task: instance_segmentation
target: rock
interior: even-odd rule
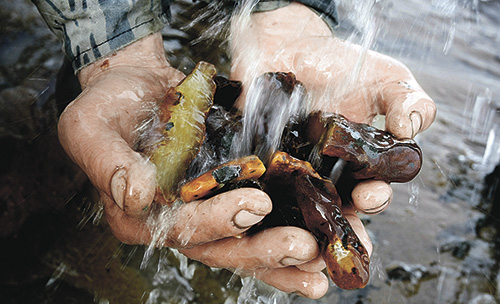
[[[465,240],[456,240],[458,241],[453,241],[445,244],[441,246],[441,251],[444,252],[451,252],[451,254],[455,257],[459,259],[464,259],[467,255],[468,254],[470,249],[471,249],[471,245],[469,241]]]
[[[495,298],[495,297],[489,294],[482,294],[473,298],[469,303],[470,304],[494,304],[498,303]]]
[[[416,283],[427,278],[433,277],[440,273],[439,271],[433,268],[428,268],[422,265],[418,264],[407,264],[403,262],[395,262],[386,267],[386,271],[389,280],[408,281],[412,283]]]

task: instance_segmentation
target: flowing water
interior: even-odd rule
[[[497,303],[500,299],[500,263],[495,251],[495,231],[478,230],[478,223],[490,214],[481,207],[484,179],[500,161],[500,2],[495,0],[361,1],[338,1],[340,22],[337,36],[399,59],[410,68],[421,85],[437,104],[438,114],[431,128],[416,138],[424,153],[424,165],[418,177],[408,184],[395,184],[393,204],[379,216],[362,216],[374,244],[369,285],[362,290],[344,291],[332,286],[325,297],[319,300],[311,300],[279,292],[251,278],[242,279],[224,270],[208,268],[187,259],[174,250],[124,246],[115,240],[104,223],[92,225],[89,220],[102,209],[81,207],[76,216],[78,225],[64,220],[67,232],[55,240],[35,241],[42,232],[52,235],[60,234],[61,220],[34,222],[44,229],[20,230],[5,243],[19,253],[19,259],[8,255],[10,263],[1,281],[1,296],[9,303],[63,303],[70,293],[75,303],[263,303]],[[18,4],[2,4],[2,12],[9,27],[3,27],[0,47],[2,75],[0,92],[2,111],[1,122],[2,138],[44,138],[46,120],[40,118],[39,111],[47,109],[41,101],[57,68],[60,56],[53,38],[41,29],[40,18],[23,1]],[[207,9],[201,9],[194,19],[187,11],[191,1],[178,1],[173,8],[175,30],[164,30],[165,44],[173,64],[188,72],[198,60],[212,61],[224,75],[228,73],[228,59],[223,51],[227,30],[216,16],[227,18],[226,14],[211,15]],[[82,200],[98,201],[81,188],[72,194],[67,192],[63,202],[51,213],[51,219]],[[39,265],[22,259],[28,249],[38,257]],[[22,11],[30,20],[36,29],[22,22]],[[214,51],[207,53],[204,47],[207,43],[216,44]],[[200,35],[196,35],[206,21],[212,25]],[[34,202],[41,204],[52,197],[47,195]],[[15,54],[32,54],[27,61]],[[58,187],[65,188],[69,185],[64,179]],[[211,2],[212,9],[222,9]]]

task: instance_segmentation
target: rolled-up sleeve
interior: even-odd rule
[[[137,40],[160,30],[164,27],[162,4],[160,0],[32,0],[38,9],[49,27],[63,42],[63,50],[70,60],[75,72],[87,65],[128,45]]]
[[[255,11],[264,11],[271,10],[288,5],[292,2],[298,2],[303,4],[309,7],[325,20],[325,21],[332,30],[338,25],[338,19],[336,5],[334,0],[260,0],[255,7]]]

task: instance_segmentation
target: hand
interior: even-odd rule
[[[386,130],[401,138],[412,138],[420,132],[428,128],[434,119],[436,110],[435,104],[419,85],[409,70],[401,63],[390,57],[371,51],[364,52],[360,46],[351,44],[334,37],[326,24],[310,9],[298,3],[293,3],[285,7],[272,11],[255,13],[250,16],[241,16],[233,21],[231,48],[233,62],[231,78],[243,81],[244,90],[238,103],[243,107],[246,90],[254,79],[266,72],[293,72],[299,81],[303,83],[311,96],[313,109],[342,114],[352,121],[370,123],[377,114],[385,115]],[[352,193],[354,208],[345,205],[343,211],[363,243],[371,254],[372,245],[355,211],[359,211],[369,214],[380,213],[388,207],[392,198],[392,190],[389,184],[381,181],[363,181],[357,185]]]
[[[225,193],[205,201],[197,201],[185,204],[172,212],[168,221],[173,222],[159,242],[153,238],[154,227],[147,224],[156,189],[155,166],[132,148],[136,139],[134,129],[147,116],[150,104],[161,99],[168,88],[176,85],[185,76],[170,66],[165,57],[161,35],[157,33],[144,38],[113,54],[86,67],[78,73],[83,91],[66,109],[60,118],[58,128],[60,141],[68,154],[86,173],[93,184],[99,191],[107,220],[113,232],[121,241],[131,244],[148,244],[155,241],[155,245],[177,248],[187,256],[211,266],[229,268],[241,273],[255,275],[268,283],[288,292],[299,292],[313,298],[325,293],[328,286],[324,274],[304,272],[293,265],[301,264],[304,269],[317,267],[318,261],[307,263],[318,255],[319,249],[313,237],[305,231],[294,227],[286,227],[269,230],[250,237],[232,238],[240,235],[270,212],[272,205],[268,195],[255,189],[241,189]],[[309,282],[320,282],[304,288],[301,280],[305,276]]]

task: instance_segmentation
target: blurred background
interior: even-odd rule
[[[315,301],[281,293],[252,279],[242,279],[225,270],[212,269],[188,260],[173,250],[164,249],[155,251],[150,259],[144,259],[145,247],[122,245],[111,233],[101,213],[98,197],[82,172],[66,157],[57,140],[56,127],[58,116],[64,108],[79,92],[79,85],[64,60],[60,44],[48,29],[30,0],[0,2],[0,235],[2,247],[0,254],[0,298],[2,303],[372,303],[498,303],[500,299],[500,240],[498,232],[500,225],[500,36],[500,0],[338,1],[340,23],[337,33],[340,37],[395,57],[409,66],[420,83],[438,105],[438,116],[431,128],[416,138],[424,153],[424,166],[418,177],[409,184],[394,184],[394,199],[390,208],[381,214],[363,218],[374,244],[369,285],[362,290],[342,291],[332,285],[326,297]],[[173,5],[171,27],[163,30],[164,44],[173,65],[188,73],[200,59],[211,62],[227,77],[229,60],[225,51],[224,29],[220,22],[228,16],[223,6],[182,0]]]

